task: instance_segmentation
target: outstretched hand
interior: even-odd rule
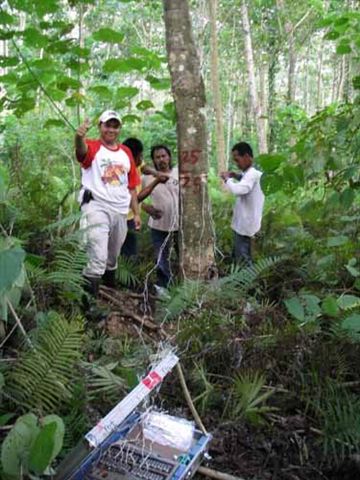
[[[76,132],[77,136],[81,137],[82,138],[86,137],[86,134],[89,129],[91,125],[90,119],[88,118],[86,118],[82,125],[79,126]]]

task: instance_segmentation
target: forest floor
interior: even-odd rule
[[[324,457],[320,439],[322,432],[312,427],[311,422],[304,413],[301,406],[297,407],[296,402],[284,411],[279,408],[267,414],[265,424],[253,426],[249,422],[221,420],[221,412],[210,410],[202,413],[202,421],[213,437],[209,451],[211,458],[207,466],[215,470],[234,475],[243,480],[360,480],[360,458],[355,454],[337,467],[328,463]],[[103,330],[111,337],[117,337],[126,334],[131,336],[135,339],[141,337],[142,341],[153,347],[165,339],[176,345],[176,326],[168,322],[160,327],[154,319],[151,312],[156,309],[156,297],[149,295],[145,305],[143,293],[107,289],[102,287],[100,297],[102,306],[110,309],[108,316],[97,328]],[[164,380],[160,393],[161,407],[165,406],[169,413],[181,413],[191,419],[191,414],[188,408],[176,375]]]

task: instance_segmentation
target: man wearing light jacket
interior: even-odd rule
[[[225,183],[227,189],[237,197],[233,212],[232,222],[231,226],[235,233],[234,248],[235,260],[240,263],[245,262],[250,266],[252,262],[251,251],[251,238],[260,230],[264,200],[264,195],[261,188],[260,181],[262,173],[252,166],[253,160],[253,154],[251,146],[245,142],[240,142],[233,146],[232,151],[233,159],[242,172],[241,174],[233,172],[223,172],[221,176]]]

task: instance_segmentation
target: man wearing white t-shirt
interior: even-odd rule
[[[233,172],[223,172],[221,176],[225,182],[226,188],[237,197],[233,212],[233,217],[231,226],[235,233],[234,249],[235,259],[238,262],[244,262],[251,266],[252,261],[251,252],[251,238],[260,230],[264,200],[264,195],[261,188],[260,181],[262,173],[252,166],[253,160],[253,154],[251,146],[245,142],[240,142],[232,147],[232,153],[233,159],[242,172],[241,174]]]
[[[171,153],[169,149],[164,145],[157,145],[152,147],[151,151],[151,155],[156,171],[163,176],[167,176],[168,180],[164,183],[160,183],[152,192],[150,196],[152,203],[151,205],[143,204],[142,208],[150,215],[148,224],[151,230],[151,236],[156,258],[157,280],[156,286],[159,292],[164,288],[168,287],[172,277],[170,265],[170,259],[171,247],[174,245],[177,250],[177,237],[179,225],[179,185],[178,168],[172,166]],[[151,175],[145,175],[143,178],[143,188],[147,187],[155,178]]]
[[[99,128],[100,138],[96,140],[86,139],[86,134],[91,124],[87,120],[78,128],[75,137],[76,156],[81,165],[82,177],[82,186],[79,197],[82,212],[87,228],[87,248],[90,260],[84,270],[84,276],[87,281],[87,291],[96,298],[102,276],[108,286],[113,286],[117,267],[117,260],[127,232],[127,217],[130,206],[134,214],[135,229],[140,229],[141,223],[136,188],[140,184],[141,180],[137,172],[133,157],[129,148],[117,142],[121,127],[120,119],[117,113],[113,111],[106,111],[99,117]]]

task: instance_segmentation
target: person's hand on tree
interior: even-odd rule
[[[83,138],[87,137],[86,136],[86,134],[89,129],[91,125],[90,119],[88,118],[82,123],[84,124],[80,125],[76,131],[77,136]]]
[[[230,178],[237,178],[238,176],[239,175],[235,172],[231,171],[226,171],[228,172],[223,172],[220,174],[221,178],[225,181],[229,179]]]

